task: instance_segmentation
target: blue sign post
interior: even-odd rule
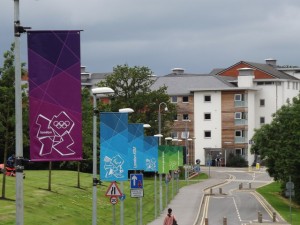
[[[130,174],[130,188],[133,189],[143,189],[143,174]]]

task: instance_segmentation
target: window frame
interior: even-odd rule
[[[212,130],[204,130],[204,139],[211,139],[212,136],[211,131]],[[209,136],[206,136],[206,134],[209,134]]]
[[[182,96],[182,103],[189,103],[189,96]],[[187,98],[187,101],[184,100],[184,98]]]
[[[204,95],[204,102],[206,103],[210,103],[211,101],[211,95]],[[206,98],[209,98],[209,100],[206,100]]]
[[[204,120],[206,121],[210,121],[211,119],[211,113],[209,112],[205,112],[204,115]],[[209,115],[209,118],[206,118],[206,115]]]

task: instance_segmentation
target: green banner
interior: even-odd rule
[[[181,146],[168,146],[161,145],[158,149],[158,173],[160,174],[164,174],[169,173],[170,170],[177,170],[179,166],[183,166],[183,147]]]
[[[164,174],[170,171],[167,170],[167,164],[168,164],[166,152],[166,147],[167,147],[169,146],[164,146],[160,145],[159,147],[158,145],[158,173],[160,174]]]

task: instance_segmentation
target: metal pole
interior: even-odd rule
[[[97,154],[97,146],[96,142],[97,138],[97,133],[96,129],[97,121],[97,116],[95,111],[96,107],[96,94],[93,94],[93,111],[94,109],[93,118],[93,199],[92,218],[92,223],[93,225],[97,225],[97,160],[96,162]]]
[[[142,202],[143,198],[142,197],[138,198],[140,199],[140,225],[143,225],[143,202],[142,204],[143,200]]]
[[[120,210],[120,225],[124,225],[124,200],[121,201]],[[121,183],[121,192],[124,193],[124,183],[123,181],[119,182]]]
[[[15,34],[15,50],[14,54],[15,60],[15,112],[16,126],[15,130],[16,134],[16,139],[15,144],[16,150],[16,225],[24,225],[24,212],[23,189],[23,167],[22,163],[23,159],[23,140],[22,135],[23,137],[22,122],[22,104],[21,81],[21,75],[20,52],[20,36]],[[19,0],[14,0],[14,21],[15,25],[19,23],[20,19],[19,18]]]
[[[154,195],[155,209],[155,220],[157,217],[157,177],[155,172],[154,177]]]
[[[161,108],[160,108],[163,103],[166,107],[167,106],[166,103],[162,102],[159,105],[158,118],[159,138],[159,145],[161,145]],[[159,179],[160,185],[159,192],[160,196],[159,200],[160,204],[160,213],[161,213],[163,209],[162,196],[162,174],[159,174]]]

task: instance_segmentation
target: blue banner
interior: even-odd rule
[[[158,170],[158,137],[150,136],[145,136],[144,139],[145,158],[145,169],[143,170],[150,172],[157,172]]]
[[[104,112],[100,114],[100,179],[104,181],[128,181],[128,118],[128,113],[122,113]]]
[[[146,161],[144,159],[144,131],[143,124],[128,124],[128,133],[129,131],[128,138],[128,162],[129,170],[144,170],[144,167],[146,165],[142,162]]]

